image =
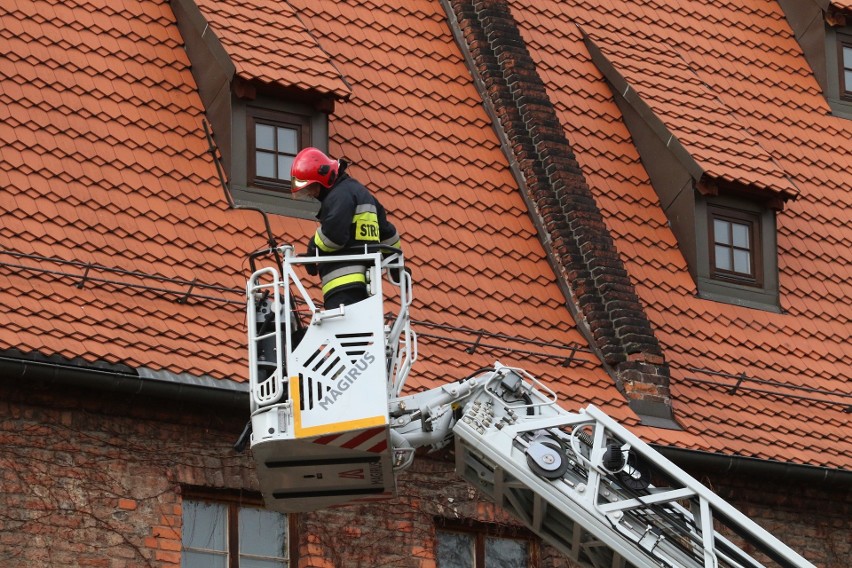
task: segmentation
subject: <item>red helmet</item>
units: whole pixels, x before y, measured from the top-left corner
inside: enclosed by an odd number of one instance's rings
[[[314,147],[308,147],[301,150],[296,156],[291,167],[291,192],[295,193],[313,183],[318,183],[328,189],[332,186],[338,175],[339,162],[328,157],[325,153]]]

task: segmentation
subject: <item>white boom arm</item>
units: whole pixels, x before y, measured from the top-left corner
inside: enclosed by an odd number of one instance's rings
[[[559,406],[555,393],[525,371],[497,364],[468,378],[410,396],[399,396],[418,349],[408,318],[412,282],[398,250],[367,250],[355,255],[310,258],[294,256],[292,247],[282,247],[283,259],[279,266],[257,269],[248,282],[249,373],[251,396],[251,446],[266,507],[288,513],[395,497],[395,474],[411,465],[418,447],[437,449],[454,442],[457,473],[549,543],[586,568],[759,568],[772,565],[787,568],[815,567],[592,404],[573,413]],[[363,261],[367,271],[369,298],[352,305],[324,311],[310,296],[296,269],[302,264]],[[382,273],[399,289],[400,314],[391,323],[384,322]]]
[[[757,568],[766,565],[733,541],[749,543],[777,566],[804,568],[811,564],[592,404],[574,413],[559,407],[554,393],[526,372],[498,365],[462,382],[390,401],[394,445],[405,452],[407,444],[438,447],[455,439],[456,472],[548,542],[585,567]],[[451,410],[462,404],[462,412]]]

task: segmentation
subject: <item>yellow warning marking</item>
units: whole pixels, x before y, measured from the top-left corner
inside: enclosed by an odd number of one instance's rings
[[[360,429],[377,426],[386,426],[386,421],[383,415],[353,420],[337,422],[308,427],[302,427],[301,410],[301,397],[298,376],[291,376],[288,381],[289,385],[289,393],[292,404],[294,420],[294,432],[297,437],[308,437]]]

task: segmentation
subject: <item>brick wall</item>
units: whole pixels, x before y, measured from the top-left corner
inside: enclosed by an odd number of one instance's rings
[[[180,566],[181,483],[248,490],[254,482],[248,458],[235,456],[230,448],[246,417],[162,401],[149,401],[136,397],[116,397],[64,389],[56,394],[45,388],[10,388],[0,381],[0,564],[5,567],[82,566],[119,568],[143,566]]]
[[[0,381],[0,566],[15,568],[86,566],[116,568],[179,565],[181,532],[181,486],[186,485],[249,491],[256,488],[249,456],[235,456],[230,447],[243,425],[248,411],[221,409],[64,389],[59,393],[43,388],[9,388],[7,381]],[[398,479],[399,497],[395,501],[336,509],[297,516],[299,567],[380,567],[429,568],[435,566],[436,518],[466,523],[471,520],[486,523],[497,532],[517,526],[500,510],[480,498],[474,490],[455,476],[449,454],[420,458]],[[701,480],[821,568],[845,568],[852,553],[852,496],[849,489],[813,483],[776,482],[751,476],[727,478],[712,476]],[[533,567],[567,568],[572,565],[549,546],[536,546]]]
[[[852,565],[852,486],[815,481],[803,482],[768,478],[757,475],[750,475],[702,477],[700,472],[690,470],[691,474],[791,548],[820,568],[842,568]],[[754,552],[753,547],[743,546],[747,551]]]
[[[416,459],[413,466],[398,477],[398,497],[394,501],[353,506],[304,515],[300,522],[300,529],[311,536],[314,558],[300,563],[300,568],[316,568],[330,566],[344,566],[356,568],[368,568],[379,566],[414,568],[435,568],[436,519],[441,518],[473,527],[488,527],[492,534],[509,536],[515,534],[520,527],[504,512],[486,501],[468,484],[455,475],[453,462],[447,453],[437,457],[423,456]],[[551,547],[536,545],[537,568],[566,568],[572,565]]]
[[[343,508],[305,516],[301,521],[302,529],[311,533],[314,552],[319,552],[313,562],[300,563],[300,568],[335,566],[396,566],[410,568],[435,568],[435,518],[468,519],[493,524],[496,529],[516,525],[506,514],[481,499],[473,489],[454,475],[452,459],[419,458],[398,480],[399,498],[394,502]],[[844,488],[753,477],[707,477],[697,470],[690,473],[820,568],[848,568],[848,558],[852,557],[852,495],[848,486]],[[571,568],[575,566],[551,547],[540,545],[534,568]],[[747,551],[754,553],[753,548],[743,545]],[[767,559],[766,566],[774,566]]]

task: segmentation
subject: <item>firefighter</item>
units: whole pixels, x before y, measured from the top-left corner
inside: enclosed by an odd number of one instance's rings
[[[300,151],[294,159],[291,169],[291,190],[296,198],[310,197],[320,201],[321,206],[317,217],[320,225],[308,244],[308,255],[338,254],[348,248],[365,244],[380,244],[400,248],[400,236],[393,224],[388,221],[385,209],[366,187],[344,172],[349,164],[343,159],[332,159],[316,148],[309,147]],[[308,270],[313,276],[318,272],[321,278],[325,309],[332,309],[357,302],[367,297],[366,270],[364,264],[323,263],[318,265],[308,265]]]

